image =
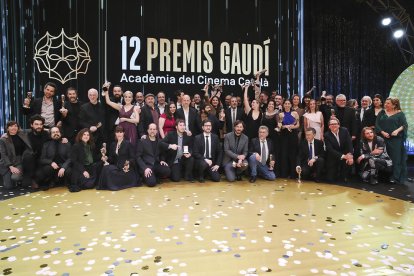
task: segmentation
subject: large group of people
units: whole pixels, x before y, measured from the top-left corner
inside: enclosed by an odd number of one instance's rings
[[[102,102],[99,101],[99,91],[93,88],[88,90],[88,103],[79,102],[77,89],[70,87],[58,100],[56,84],[49,82],[44,87],[43,96],[35,99],[28,97],[24,100],[22,109],[30,124],[30,129],[22,129],[17,121],[7,121],[6,131],[0,139],[0,171],[5,189],[10,189],[18,185],[30,186],[35,189],[47,189],[56,185],[66,185],[71,192],[94,188],[99,189],[118,190],[145,184],[152,187],[168,179],[175,181],[205,182],[206,178],[218,182],[223,174],[230,183],[246,177],[252,183],[261,178],[271,181],[278,177],[307,179],[317,181],[338,182],[347,181],[352,174],[357,175],[364,181],[374,185],[380,180],[390,183],[403,183],[407,180],[406,153],[404,146],[408,125],[397,98],[384,98],[380,95],[362,97],[360,109],[357,101],[347,100],[345,95],[340,94],[335,97],[325,92],[318,98],[313,99],[308,92],[302,99],[296,94],[284,99],[276,90],[269,93],[260,89],[260,72],[255,81],[242,86],[241,97],[224,93],[222,86],[206,84],[201,93],[175,92],[176,99],[167,102],[166,94],[161,91],[156,94],[139,92],[123,91],[121,86],[105,83],[102,88]]]

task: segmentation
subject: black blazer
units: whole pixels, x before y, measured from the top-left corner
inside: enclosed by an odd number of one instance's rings
[[[255,153],[261,154],[261,145],[260,139],[256,137],[257,138],[253,138],[250,140],[249,149],[249,156]],[[266,139],[268,150],[268,158],[266,161],[266,162],[268,165],[270,161],[275,160],[275,157],[273,153],[274,151],[272,141],[268,138]],[[270,154],[272,154],[272,159],[270,159]]]
[[[155,152],[152,146],[151,142],[148,137],[146,139],[142,139],[138,140],[138,142],[136,146],[136,162],[138,166],[140,172],[142,173],[148,168],[152,167],[156,164],[160,162],[160,158],[159,141],[157,138],[156,143]]]
[[[143,136],[143,135],[147,135],[148,126],[152,123],[154,123],[153,116],[152,118],[151,108],[147,105],[145,104],[141,109],[140,116],[140,120],[138,126],[137,125],[138,129],[139,138]],[[155,110],[157,111],[159,118],[160,113],[158,107],[155,106]],[[158,126],[157,124],[157,128],[158,130]]]
[[[23,114],[29,117],[29,118],[34,115],[37,114],[41,115],[41,111],[43,99],[43,97],[39,98],[36,98],[31,101],[29,108],[27,108],[23,107],[22,110]],[[54,115],[55,125],[59,122],[61,118],[61,114],[59,110],[61,109],[61,102],[56,99],[58,98],[54,97],[53,98]]]
[[[108,158],[107,162],[121,169],[124,167],[126,161],[129,161],[130,167],[130,169],[135,167],[135,159],[134,152],[132,144],[128,141],[127,140],[123,140],[120,145],[120,147],[118,151],[118,155],[116,154],[116,150],[117,142],[112,142],[108,153]]]
[[[226,133],[232,132],[233,131],[233,127],[231,115],[231,107],[225,109],[225,117],[226,129]],[[238,107],[236,109],[236,120],[243,120],[245,116],[245,113],[243,109],[244,108]]]
[[[40,164],[45,165],[50,165],[53,161],[54,163],[54,159],[56,152],[55,142],[54,140],[50,140],[43,145],[42,151],[40,159]],[[62,163],[57,163],[61,168],[68,169],[71,163],[70,157],[71,149],[71,144],[69,143],[64,144],[60,141],[59,140],[58,150],[58,154],[60,158],[65,161]]]
[[[302,166],[308,163],[309,157],[309,145],[307,140],[303,139],[300,144],[299,147],[299,152],[297,158],[297,164],[298,166]],[[321,140],[315,139],[314,140],[313,145],[315,157],[316,156],[319,158],[325,158],[325,155],[324,144]]]
[[[68,140],[72,140],[80,129],[80,121],[78,115],[79,117],[80,107],[81,107],[83,103],[79,101],[76,103],[72,104],[68,102],[65,102],[64,106],[68,111],[66,117],[62,116],[61,121],[62,119],[62,127],[63,137],[70,139]]]
[[[219,165],[220,167],[222,160],[222,150],[219,139],[217,135],[213,133],[212,132],[210,136],[211,152],[210,152],[212,163],[213,161],[213,166],[215,165]],[[204,133],[200,133],[202,134],[197,135],[194,140],[193,153],[194,158],[200,160],[204,159],[205,146],[205,140]]]
[[[361,124],[361,130],[365,127],[374,127],[375,129],[376,121],[375,109],[376,108],[372,107],[365,111],[362,123]]]
[[[70,158],[72,162],[73,168],[73,173],[76,174],[82,174],[85,170],[84,164],[85,162],[85,151],[83,142],[78,143],[74,144],[71,150]],[[96,162],[96,161],[100,160],[100,153],[98,154],[97,150],[93,148],[90,150],[92,151],[93,161]]]
[[[356,112],[353,108],[347,107],[341,108],[335,107],[335,114],[337,118],[340,122],[340,126],[345,128],[348,129],[350,136],[356,136],[357,138],[358,127],[357,123]]]
[[[103,125],[99,128],[103,133],[103,130],[105,126],[105,116],[104,109],[100,103],[99,102],[95,105],[89,102],[87,102],[82,105],[80,109],[79,117],[79,121],[81,128],[88,128],[88,129],[92,126],[97,126],[98,123],[101,123]]]
[[[353,153],[353,149],[352,140],[350,135],[347,129],[340,127],[339,130],[339,137],[340,145],[338,145],[338,143],[334,135],[331,131],[326,132],[324,136],[327,154],[327,157],[331,157],[340,160],[341,156],[348,153]]]
[[[177,144],[178,146],[178,136],[177,131],[170,131],[160,142],[159,146],[161,154],[160,159],[161,161],[165,161],[170,167],[172,165],[175,159],[177,152],[177,151],[172,149],[168,149],[169,144]],[[189,151],[192,155],[192,138],[185,133],[183,135],[183,141],[182,145],[184,146],[188,146]]]
[[[189,110],[189,116],[188,120],[189,120],[188,124],[193,137],[194,136],[200,133],[201,133],[201,131],[199,127],[200,125],[197,112],[194,108],[190,107]],[[181,108],[176,111],[176,118],[185,120],[184,110]]]

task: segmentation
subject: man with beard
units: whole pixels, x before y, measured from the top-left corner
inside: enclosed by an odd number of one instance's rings
[[[176,119],[176,131],[170,131],[160,142],[161,159],[167,163],[171,170],[171,180],[175,182],[179,182],[182,176],[182,171],[184,171],[185,180],[192,182],[194,182],[192,174],[194,163],[194,159],[192,156],[192,137],[188,136],[185,129],[185,122],[181,119]]]
[[[114,136],[116,124],[116,122],[119,116],[119,111],[115,109],[108,105],[105,105],[105,109],[106,135],[107,133],[106,142],[107,140],[109,144],[110,143],[114,140]],[[122,86],[116,85],[113,88],[113,95],[114,96],[110,97],[111,101],[118,104],[122,107],[122,102],[121,104],[122,99],[123,91],[121,87]]]
[[[42,190],[46,190],[50,187],[60,184],[68,185],[70,178],[71,173],[70,166],[71,161],[69,157],[70,155],[71,147],[70,143],[63,143],[61,133],[58,127],[53,127],[50,131],[50,135],[51,139],[43,145],[42,153],[41,154],[39,164],[40,162],[39,168],[36,173],[36,179],[37,183],[41,186]]]
[[[147,186],[152,187],[156,185],[160,178],[164,178],[169,177],[171,172],[168,164],[164,161],[160,161],[159,142],[157,135],[157,126],[152,122],[147,129],[148,134],[145,139],[138,140],[136,158],[136,162],[138,166],[140,172]]]
[[[139,123],[137,127],[138,129],[138,133],[141,138],[146,135],[147,135],[147,131],[150,124],[153,123],[157,126],[158,126],[159,118],[160,114],[158,109],[155,105],[155,96],[150,93],[145,95],[145,105],[141,108],[140,119]]]
[[[237,180],[241,180],[241,176],[244,171],[248,168],[248,164],[247,159],[249,139],[246,135],[242,133],[244,129],[244,123],[239,120],[234,123],[233,128],[233,132],[225,134],[224,141],[224,150],[223,165],[227,180],[231,182]]]
[[[137,93],[136,91],[135,98],[135,105],[140,107],[141,108],[143,107],[145,103],[144,102],[144,94],[142,92],[138,91]]]
[[[283,97],[280,95],[276,95],[275,97],[275,101],[276,107],[275,105],[275,110],[279,112],[282,112],[282,107]]]
[[[233,96],[229,94],[225,96],[225,100],[224,105],[226,109],[229,108],[230,108],[231,103],[231,99]],[[237,99],[236,100],[237,102]]]
[[[57,88],[56,84],[52,83],[53,82],[49,82],[45,84],[43,92],[44,96],[41,98],[37,98],[31,101],[30,98],[25,98],[23,108],[23,114],[30,117],[36,114],[41,115],[45,120],[44,126],[49,129],[54,126],[59,122],[61,117],[60,110],[61,105],[55,97],[55,95]]]
[[[73,145],[75,137],[80,129],[79,119],[78,117],[82,103],[78,99],[78,94],[76,89],[72,87],[68,87],[66,95],[66,100],[62,107],[60,111],[62,118],[62,133]]]
[[[322,112],[324,120],[324,124],[326,127],[329,123],[330,118],[332,115],[332,110],[334,110],[333,101],[333,96],[330,94],[326,95],[326,91],[323,91],[321,96],[320,98],[321,104],[319,108],[320,111]],[[329,131],[329,128],[325,127],[325,132]]]
[[[241,120],[243,120],[245,112],[244,112],[243,108],[239,107],[238,106],[237,101],[237,97],[232,96],[230,102],[230,107],[226,109],[225,110],[226,134],[227,133],[229,133],[233,131],[233,125],[236,121]]]
[[[11,189],[15,187],[15,183],[22,181],[24,186],[30,186],[31,182],[31,175],[28,171],[28,164],[33,163],[32,156],[32,148],[27,136],[20,128],[17,122],[13,121],[9,121],[6,126],[7,133],[0,138],[0,174],[3,179],[3,184],[5,189]]]
[[[268,99],[269,97],[267,92],[265,91],[261,91],[260,95],[259,96],[260,110],[263,112],[265,112],[267,108],[268,103]]]
[[[203,104],[201,98],[200,94],[196,93],[195,95],[194,93],[193,99],[194,103],[194,107],[198,112],[200,111]]]
[[[164,113],[165,112],[165,108],[167,108],[165,92],[161,91],[157,93],[157,106],[160,115]]]
[[[104,127],[105,123],[104,118],[104,108],[98,101],[98,90],[92,88],[88,90],[88,96],[89,102],[82,105],[80,111],[79,115],[80,125],[81,129],[86,127],[92,133],[96,146],[99,150],[101,148],[104,141]]]

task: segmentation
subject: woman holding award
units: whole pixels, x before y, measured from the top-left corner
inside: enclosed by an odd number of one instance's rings
[[[135,152],[131,143],[125,139],[125,134],[124,129],[120,126],[115,127],[115,141],[111,144],[108,155],[103,157],[106,163],[104,165],[101,172],[97,189],[105,189],[114,191],[137,186],[138,179],[134,164]]]

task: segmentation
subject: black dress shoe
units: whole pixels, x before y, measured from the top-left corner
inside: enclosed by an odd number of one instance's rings
[[[253,176],[251,178],[250,176],[249,182],[252,183],[256,182],[256,178],[257,177]]]
[[[199,178],[199,182],[202,183],[206,182],[205,181],[205,179],[203,178]]]
[[[237,175],[236,178],[237,181],[241,181],[242,179],[241,175]]]
[[[371,177],[370,180],[370,185],[377,185],[378,183],[377,179],[375,177]]]
[[[397,181],[396,181],[392,179],[390,181],[389,179],[389,184],[393,184],[391,185],[397,184]]]

